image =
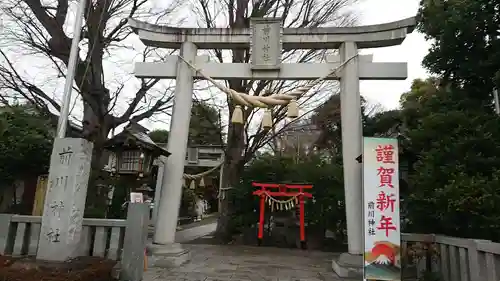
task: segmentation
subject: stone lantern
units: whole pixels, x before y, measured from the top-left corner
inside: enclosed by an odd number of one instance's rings
[[[108,165],[106,165],[106,170],[112,174],[125,175],[134,175],[140,178],[148,176],[151,172],[154,159],[162,155],[167,157],[171,154],[169,152],[152,141],[147,134],[147,129],[135,123],[132,123],[124,129],[124,131],[108,141],[105,148],[109,151]]]

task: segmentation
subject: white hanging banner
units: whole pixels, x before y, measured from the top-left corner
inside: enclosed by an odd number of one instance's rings
[[[143,193],[137,192],[131,192],[130,195],[130,202],[135,203],[143,203],[144,199]]]
[[[363,203],[364,237],[364,280],[378,280],[401,281],[401,256],[400,249],[401,245],[399,185],[398,141],[394,138],[378,138],[364,137],[363,142]]]

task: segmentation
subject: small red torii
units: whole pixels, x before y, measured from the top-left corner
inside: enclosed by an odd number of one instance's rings
[[[300,229],[300,236],[301,244],[305,243],[305,231],[304,212],[305,214],[304,205],[304,199],[313,197],[311,193],[307,192],[304,192],[304,189],[312,189],[313,185],[301,184],[285,184],[263,183],[258,183],[254,182],[251,184],[255,187],[260,187],[260,189],[253,192],[252,194],[260,197],[259,229],[258,234],[259,241],[263,240],[264,218],[266,199],[271,200],[279,204],[284,204],[283,201],[279,201],[274,197],[292,197],[285,202],[291,202],[293,206],[293,199],[297,200],[299,205]],[[274,190],[279,189],[276,191],[271,191]]]

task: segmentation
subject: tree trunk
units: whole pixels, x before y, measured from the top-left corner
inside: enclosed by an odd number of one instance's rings
[[[104,183],[106,178],[102,170],[107,161],[106,155],[104,153],[104,148],[110,129],[109,123],[106,118],[100,118],[94,113],[90,107],[86,105],[84,108],[84,113],[83,132],[84,138],[92,142],[94,146],[92,154],[91,171],[87,193],[85,213],[86,217],[98,218],[102,218],[105,216],[107,208],[107,188],[99,188],[108,186]]]
[[[229,243],[232,239],[233,228],[231,224],[231,219],[233,211],[232,205],[232,196],[233,190],[227,189],[234,187],[239,183],[240,175],[243,169],[245,163],[242,154],[245,148],[244,134],[246,126],[234,125],[229,121],[228,137],[223,174],[221,181],[221,186],[224,190],[219,191],[224,195],[220,201],[218,222],[215,237],[220,243]],[[234,0],[229,2],[230,9],[230,18],[229,23],[231,28],[249,28],[249,22],[245,16],[245,12],[248,5],[248,1],[242,0],[237,0],[236,5],[236,9],[233,15]],[[228,81],[229,83],[229,88],[243,93],[247,93],[247,82],[239,79],[232,79]],[[233,49],[233,63],[245,63],[247,50]],[[229,120],[231,120],[231,114],[234,110],[235,104],[229,101],[229,107],[230,113]],[[246,123],[246,115],[244,120]]]
[[[8,213],[9,208],[11,207],[14,200],[15,192],[15,188],[12,187],[13,183],[9,184],[3,184],[3,185],[0,189],[1,190],[0,197],[0,213]]]
[[[228,188],[234,187],[239,183],[240,175],[244,166],[244,162],[241,155],[244,148],[244,128],[240,125],[238,128],[230,124],[229,129],[228,144],[221,181],[221,187],[224,189],[220,191],[219,214],[215,235],[215,239],[221,244],[225,244],[231,241],[232,239],[233,228],[231,223],[231,219],[233,211],[233,200],[232,198],[233,190]]]
[[[21,206],[19,207],[20,213],[20,214],[25,215],[31,215],[32,213],[37,186],[38,180],[38,176],[27,175],[25,176],[23,193],[21,201]]]

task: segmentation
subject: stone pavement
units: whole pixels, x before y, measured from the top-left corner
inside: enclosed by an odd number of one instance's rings
[[[170,269],[150,268],[145,272],[144,281],[307,281],[337,281],[342,280],[333,273],[331,266],[331,261],[337,254],[330,253],[260,247],[237,246],[195,245],[184,244],[191,252],[191,261],[179,268]]]
[[[194,223],[188,227],[186,227],[182,230],[178,230],[175,235],[175,242],[180,243],[185,243],[189,241],[192,241],[210,234],[215,231],[217,226],[216,221],[211,221],[205,222],[201,221],[203,222]],[[153,239],[154,230],[151,230],[148,234],[148,242],[151,243]]]
[[[212,222],[214,223],[202,224],[198,226],[192,227],[177,231],[175,237],[175,242],[180,243],[185,243],[189,241],[192,241],[205,236],[212,233],[216,230],[217,224],[216,222]]]

